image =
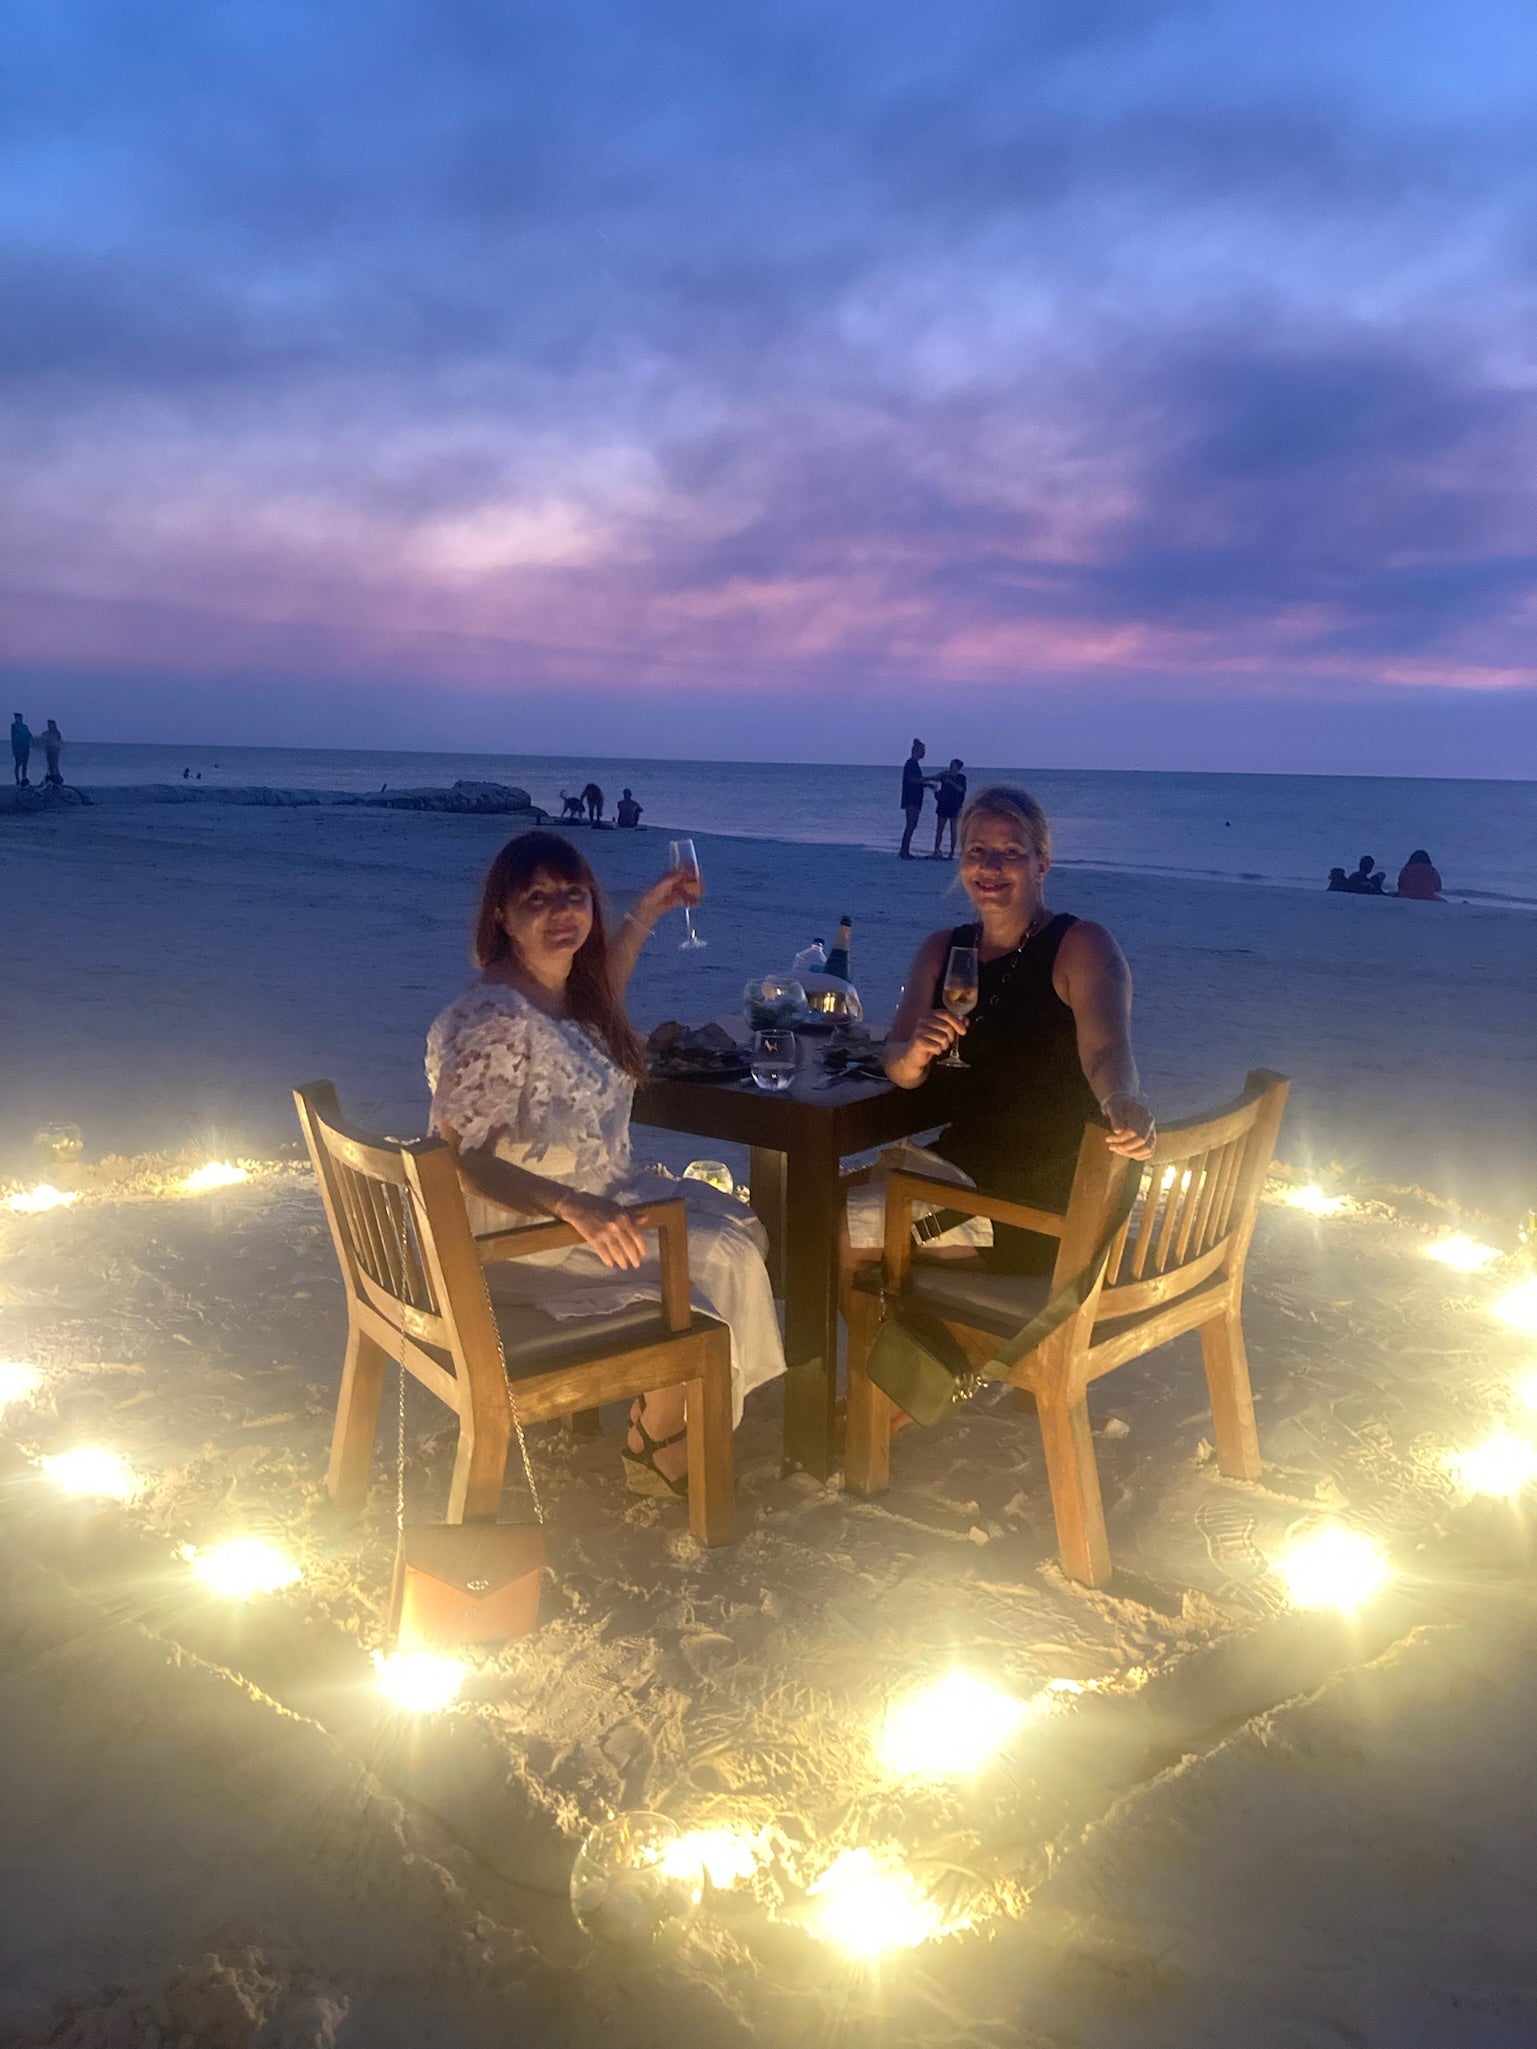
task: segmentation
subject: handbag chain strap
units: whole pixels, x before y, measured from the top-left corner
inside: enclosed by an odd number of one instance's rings
[[[404,1532],[406,1495],[406,1367],[404,1361],[407,1275],[409,1270],[409,1215],[412,1196],[408,1185],[403,1181],[400,1186],[399,1235],[400,1268],[398,1368],[399,1390],[398,1402],[396,1519],[398,1535]],[[536,1523],[542,1526],[545,1520],[541,1499],[507,1366],[501,1332],[493,1312],[491,1320],[496,1339],[499,1359],[522,1464]]]

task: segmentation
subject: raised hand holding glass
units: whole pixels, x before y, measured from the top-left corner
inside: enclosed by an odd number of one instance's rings
[[[673,871],[689,878],[697,888],[701,883],[700,867],[693,841],[689,838],[674,840],[670,843],[671,866]],[[691,904],[685,902],[683,906],[688,935],[680,945],[679,950],[703,949],[708,945],[696,932],[693,921]]]
[[[942,990],[945,1012],[958,1021],[963,1021],[976,1009],[979,992],[979,965],[977,948],[970,946],[951,947]],[[965,1068],[969,1064],[960,1058],[957,1048],[953,1045],[948,1055],[939,1065],[951,1068]]]

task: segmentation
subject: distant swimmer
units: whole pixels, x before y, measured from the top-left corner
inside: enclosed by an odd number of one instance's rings
[[[55,789],[63,788],[61,757],[64,738],[54,718],[50,717],[41,738],[45,752],[46,766],[45,785]]]
[[[597,826],[602,820],[605,799],[601,787],[591,781],[583,788],[582,799],[585,804],[589,824]]]
[[[12,716],[11,739],[14,779],[18,787],[30,787],[27,771],[32,743],[32,735],[21,713],[17,712]]]
[[[1418,849],[1412,852],[1406,864],[1401,868],[1397,883],[1397,896],[1419,901],[1445,901],[1442,891],[1442,879],[1426,850]]]
[[[616,809],[616,822],[619,828],[632,829],[638,828],[643,808],[633,797],[631,790],[625,787]]]

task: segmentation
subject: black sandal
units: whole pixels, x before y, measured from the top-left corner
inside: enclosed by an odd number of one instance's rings
[[[685,1440],[687,1433],[687,1425],[663,1440],[652,1439],[644,1424],[644,1399],[637,1412],[631,1415],[630,1426],[642,1439],[642,1450],[638,1453],[630,1450],[627,1444],[621,1447],[628,1487],[634,1492],[654,1498],[688,1498],[688,1476],[687,1471],[675,1478],[669,1477],[655,1463],[655,1452]]]

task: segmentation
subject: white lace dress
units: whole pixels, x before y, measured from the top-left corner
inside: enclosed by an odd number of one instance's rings
[[[743,1204],[704,1183],[667,1181],[632,1160],[629,1125],[635,1085],[588,1030],[574,1021],[551,1019],[508,985],[479,981],[437,1017],[429,1031],[426,1056],[433,1133],[450,1125],[466,1148],[493,1144],[497,1157],[566,1186],[619,1201],[658,1200],[681,1193],[688,1204],[690,1274],[695,1305],[731,1327],[735,1420],[739,1420],[745,1393],[785,1370],[782,1342],[763,1253],[767,1245],[761,1224]],[[533,1304],[556,1317],[586,1317],[659,1296],[660,1276],[654,1252],[638,1270],[610,1270],[585,1246],[492,1265],[486,1273],[495,1300]],[[479,1235],[531,1220],[465,1189],[471,1229]]]

